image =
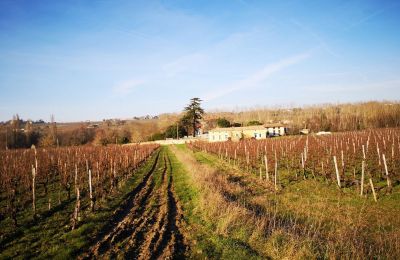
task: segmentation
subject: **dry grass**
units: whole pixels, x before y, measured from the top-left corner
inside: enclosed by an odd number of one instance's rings
[[[264,257],[295,259],[310,258],[343,258],[347,259],[384,258],[396,259],[400,257],[400,220],[398,216],[400,209],[397,203],[399,199],[398,192],[377,204],[363,198],[359,198],[352,192],[343,192],[329,185],[312,181],[305,181],[291,186],[282,191],[275,193],[268,184],[260,181],[256,177],[238,171],[212,156],[200,153],[196,155],[198,160],[207,159],[209,163],[200,163],[190,152],[174,148],[173,150],[180,161],[185,164],[195,185],[202,191],[200,200],[195,210],[199,214],[204,216],[207,221],[214,223],[216,232],[224,236],[233,238],[247,244],[260,255]]]

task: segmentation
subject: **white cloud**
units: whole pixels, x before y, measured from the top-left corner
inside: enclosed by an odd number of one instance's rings
[[[310,53],[307,52],[286,58],[265,66],[248,77],[241,80],[233,83],[226,86],[218,87],[204,96],[204,100],[208,101],[222,97],[231,93],[245,88],[252,87],[256,86],[261,83],[274,74],[290,66],[298,63],[310,57]]]
[[[144,80],[132,79],[130,80],[122,81],[113,87],[113,92],[118,95],[126,95],[130,93],[137,87],[144,84],[145,82]]]

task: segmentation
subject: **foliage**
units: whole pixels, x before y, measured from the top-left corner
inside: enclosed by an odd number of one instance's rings
[[[218,118],[217,121],[217,126],[220,127],[230,127],[231,125],[230,121],[225,118]]]
[[[230,126],[235,127],[241,127],[242,125],[242,124],[235,122]]]
[[[262,125],[262,123],[256,120],[251,120],[253,121],[249,121],[247,124],[247,126],[253,126]]]
[[[157,132],[159,133],[156,133],[152,135],[148,138],[148,141],[152,141],[163,140],[167,137],[165,137],[165,133]]]
[[[165,138],[176,138],[177,136],[177,126],[175,125],[170,125],[166,130],[164,134],[165,134]],[[180,124],[178,126],[178,134],[179,138],[181,138],[187,135],[187,132],[184,126]]]
[[[192,129],[193,133],[193,137],[197,136],[196,135],[196,132],[200,123],[200,121],[203,117],[204,112],[203,108],[201,108],[200,104],[202,100],[199,98],[192,98],[189,105],[184,108],[185,116],[184,115],[185,122],[190,122]]]

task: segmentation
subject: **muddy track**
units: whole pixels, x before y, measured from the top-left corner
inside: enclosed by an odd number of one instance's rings
[[[150,258],[157,258],[168,259],[173,257],[180,258],[184,257],[187,247],[183,236],[181,231],[182,219],[182,212],[177,202],[176,197],[173,190],[173,178],[171,174],[170,174],[166,183],[167,187],[166,205],[167,211],[164,217],[161,228],[156,231],[154,239],[155,243],[153,243],[154,247],[148,251],[152,253]],[[168,157],[168,163],[170,168],[170,172],[172,171],[171,163]]]
[[[119,211],[114,215],[113,219],[105,230],[100,233],[95,243],[81,259],[104,258],[147,259],[170,259],[183,258],[188,248],[184,237],[181,231],[182,227],[182,212],[178,204],[173,188],[173,182],[171,162],[167,152],[160,151],[151,169],[145,176],[140,184],[132,191]]]
[[[162,185],[155,196],[159,201],[159,208],[144,221],[144,225],[139,226],[136,233],[131,237],[125,252],[124,257],[128,259],[172,259],[183,258],[187,249],[186,243],[181,231],[182,221],[182,212],[177,202],[173,189],[173,178],[171,174],[171,163],[169,157],[164,158],[164,170],[162,176]]]

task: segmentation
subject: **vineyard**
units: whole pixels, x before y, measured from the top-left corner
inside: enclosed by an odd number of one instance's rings
[[[79,221],[84,221],[86,216],[93,212],[100,210],[100,205],[119,190],[121,186],[154,152],[159,145],[136,145],[123,147],[80,147],[20,150],[9,150],[0,152],[0,205],[1,243],[5,243],[12,237],[15,230],[20,226],[42,221],[64,207],[71,205],[71,210],[63,217],[68,229],[72,230],[79,226]]]
[[[339,188],[350,188],[358,191],[361,196],[370,192],[377,201],[377,193],[382,194],[389,193],[400,181],[400,128],[389,129],[370,130],[361,132],[348,132],[331,135],[319,136],[301,136],[261,140],[244,140],[240,142],[231,142],[215,143],[197,142],[190,145],[192,149],[211,153],[244,170],[258,175],[260,179],[270,182],[275,190],[282,189],[289,184],[300,180],[312,178],[318,180],[335,183]]]
[[[399,192],[400,188],[400,128],[388,128],[356,132],[346,132],[329,135],[290,136],[260,140],[243,140],[236,142],[209,143],[200,141],[183,145],[161,146],[153,144],[118,146],[91,146],[10,150],[0,151],[1,192],[0,197],[0,259],[44,258],[79,259],[179,259],[183,258],[204,259],[327,259],[358,259],[381,258],[396,259],[400,254]]]
[[[197,169],[194,177],[205,183],[203,189],[211,190],[211,195],[205,195],[203,210],[208,212],[210,221],[216,221],[215,229],[221,234],[228,234],[227,237],[239,240],[263,257],[297,259],[369,259],[373,258],[396,259],[400,256],[399,201],[399,192],[400,148],[399,143],[400,129],[375,129],[361,132],[347,132],[321,136],[292,136],[262,140],[243,140],[239,142],[206,143],[198,142],[188,145],[196,160],[188,158],[185,160],[204,168]]]

